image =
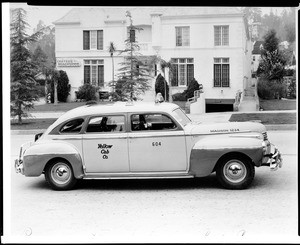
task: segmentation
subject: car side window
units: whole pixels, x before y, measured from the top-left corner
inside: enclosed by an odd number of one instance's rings
[[[176,129],[177,125],[172,121],[172,119],[167,116],[166,115],[157,113],[158,114],[135,114],[131,116],[131,130],[134,131],[155,130],[169,130]]]
[[[98,116],[90,119],[88,124],[86,132],[90,133],[91,132],[121,132],[125,131],[125,120],[124,116]]]
[[[79,133],[81,130],[84,120],[85,119],[79,118],[72,120],[63,125],[59,131],[61,133]]]

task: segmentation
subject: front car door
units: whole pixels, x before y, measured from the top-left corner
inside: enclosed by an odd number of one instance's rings
[[[167,114],[159,113],[138,113],[129,115],[130,124],[131,128],[128,134],[128,138],[130,165],[130,172],[185,172],[187,168],[186,148],[185,135],[183,130],[179,124]]]
[[[83,156],[86,170],[86,173],[114,173],[129,172],[128,150],[127,141],[127,133],[125,127],[125,115],[97,115],[89,118],[82,140],[83,148]]]

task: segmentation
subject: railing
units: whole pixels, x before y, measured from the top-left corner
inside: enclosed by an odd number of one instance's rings
[[[139,46],[141,51],[148,51],[149,49],[149,44],[151,43],[138,43]]]
[[[198,98],[199,98],[201,93],[203,93],[202,89],[194,91],[194,97],[188,99],[187,101],[190,103],[196,102]]]

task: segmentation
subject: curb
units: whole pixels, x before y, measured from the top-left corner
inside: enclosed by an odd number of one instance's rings
[[[297,125],[295,124],[274,124],[272,125],[265,125],[266,129],[269,131],[273,131],[290,130],[297,130]],[[47,129],[35,129],[31,130],[10,130],[11,133],[9,134],[14,135],[33,135],[39,133],[40,133],[46,130]]]

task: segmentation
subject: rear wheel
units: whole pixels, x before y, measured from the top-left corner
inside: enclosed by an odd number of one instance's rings
[[[52,189],[57,190],[69,190],[73,188],[77,181],[75,177],[74,176],[73,171],[71,166],[67,161],[60,159],[61,160],[57,160],[53,161],[46,166],[45,173],[45,179]]]
[[[252,182],[255,174],[255,170],[251,160],[245,157],[236,155],[237,156],[229,156],[221,160],[218,164],[216,169],[216,173],[218,181],[220,182],[222,186],[228,189],[244,189],[248,187]]]

